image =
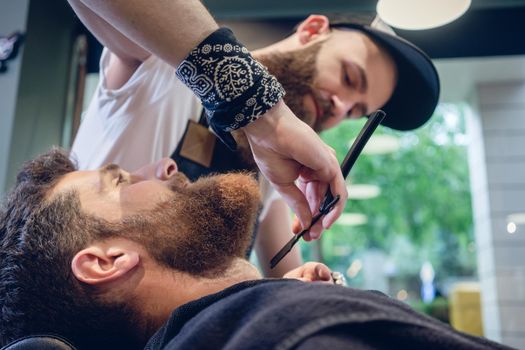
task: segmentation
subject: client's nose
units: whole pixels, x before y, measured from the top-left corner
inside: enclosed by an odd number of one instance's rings
[[[166,180],[173,176],[178,170],[177,165],[171,158],[164,158],[156,162],[145,166],[135,171],[133,175],[143,179],[151,179]]]
[[[164,158],[157,162],[156,174],[155,174],[158,179],[162,180],[166,180],[170,178],[177,172],[178,168],[176,162],[170,158]]]

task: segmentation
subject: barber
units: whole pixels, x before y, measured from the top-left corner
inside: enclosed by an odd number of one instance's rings
[[[217,61],[218,56],[202,63],[202,53],[214,45],[239,45],[233,36],[222,31],[199,0],[174,0],[167,2],[144,0],[81,0],[84,4],[136,43],[178,69],[177,74],[203,102],[211,126],[220,138],[230,147],[235,147],[235,142],[229,133],[237,129],[242,130],[246,136],[259,169],[295,212],[302,227],[308,227],[312,217],[311,208],[318,208],[324,194],[329,186],[334,195],[339,194],[341,199],[333,210],[311,230],[317,235],[332,224],[342,213],[347,197],[347,191],[334,151],[324,143],[312,129],[296,117],[282,100],[284,91],[276,79],[258,65],[246,49],[238,53],[249,66],[253,73],[253,80],[246,82],[232,81],[228,75],[214,76],[205,66]],[[255,99],[257,110],[248,108]],[[234,86],[238,90],[233,92],[229,86]]]

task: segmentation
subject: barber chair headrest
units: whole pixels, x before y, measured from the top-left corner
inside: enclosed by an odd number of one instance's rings
[[[0,350],[76,350],[76,348],[66,340],[58,336],[52,335],[36,335],[32,336],[29,336],[18,339],[1,348]]]

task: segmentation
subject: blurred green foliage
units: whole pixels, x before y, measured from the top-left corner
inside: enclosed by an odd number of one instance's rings
[[[354,212],[366,214],[369,222],[358,226],[347,226],[336,223],[323,236],[320,247],[314,248],[311,243],[302,242],[303,257],[307,260],[315,259],[320,250],[323,261],[333,269],[346,271],[354,259],[358,258],[371,248],[378,249],[384,252],[388,260],[390,268],[389,275],[418,275],[423,261],[430,261],[435,269],[437,281],[454,276],[472,276],[476,274],[475,253],[473,238],[472,217],[464,116],[469,106],[461,104],[441,104],[430,121],[416,131],[399,132],[380,126],[374,135],[393,135],[399,138],[400,148],[394,153],[379,155],[361,155],[351,172],[347,183],[378,185],[382,193],[376,198],[364,200],[349,200],[345,209],[346,213]],[[334,129],[322,133],[323,140],[335,149],[341,163],[352,141],[358,134],[366,120],[346,122]],[[359,287],[362,282],[360,275],[350,279],[350,284]]]
[[[449,312],[449,304],[448,300],[442,297],[438,297],[430,303],[424,303],[421,301],[413,302],[409,303],[411,307],[420,312],[426,314],[446,323],[450,323]]]

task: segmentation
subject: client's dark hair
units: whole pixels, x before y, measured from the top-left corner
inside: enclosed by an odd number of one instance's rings
[[[98,348],[121,346],[125,343],[113,343],[113,335],[125,340],[131,337],[122,337],[124,330],[118,328],[130,314],[119,306],[110,306],[96,299],[86,285],[81,285],[71,272],[71,261],[74,255],[96,237],[104,234],[104,227],[100,222],[82,213],[78,196],[74,191],[61,195],[49,196],[50,191],[62,176],[75,170],[75,166],[64,152],[54,149],[23,165],[14,187],[8,195],[0,211],[0,346],[20,337],[34,334],[53,333],[61,335],[72,341],[77,347]]]

